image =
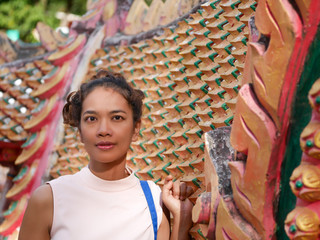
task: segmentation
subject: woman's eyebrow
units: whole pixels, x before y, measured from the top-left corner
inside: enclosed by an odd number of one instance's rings
[[[114,110],[110,112],[110,114],[121,113],[127,114],[127,112],[123,110]]]
[[[114,110],[109,113],[111,114],[122,113],[127,114],[127,112],[123,110]],[[82,115],[91,114],[97,114],[97,112],[93,110],[89,110],[85,111]]]
[[[82,115],[89,114],[97,114],[96,111],[90,110],[85,111]]]

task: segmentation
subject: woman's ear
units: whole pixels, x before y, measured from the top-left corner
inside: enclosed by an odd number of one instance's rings
[[[138,140],[138,136],[140,131],[141,124],[141,120],[140,120],[135,123],[134,132],[132,138],[132,140],[133,142]]]

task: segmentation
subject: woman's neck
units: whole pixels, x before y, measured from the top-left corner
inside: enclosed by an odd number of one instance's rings
[[[102,179],[111,181],[114,180],[119,180],[124,178],[128,176],[128,174],[126,170],[126,161],[122,161],[120,164],[108,163],[103,163],[91,161],[89,163],[89,168],[92,173],[96,176]]]

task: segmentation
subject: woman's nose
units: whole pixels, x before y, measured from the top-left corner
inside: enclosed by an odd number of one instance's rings
[[[102,121],[101,121],[97,132],[98,136],[100,136],[104,137],[110,135],[108,136],[112,136],[112,128],[110,123],[107,122],[109,121],[104,120]]]

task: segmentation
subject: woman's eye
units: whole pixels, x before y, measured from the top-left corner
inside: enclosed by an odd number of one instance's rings
[[[118,116],[114,116],[113,119],[119,121],[119,120],[123,120],[124,118],[122,116],[116,115]]]
[[[96,118],[92,116],[88,116],[90,117],[86,117],[85,120],[89,122],[91,122],[96,120]]]

